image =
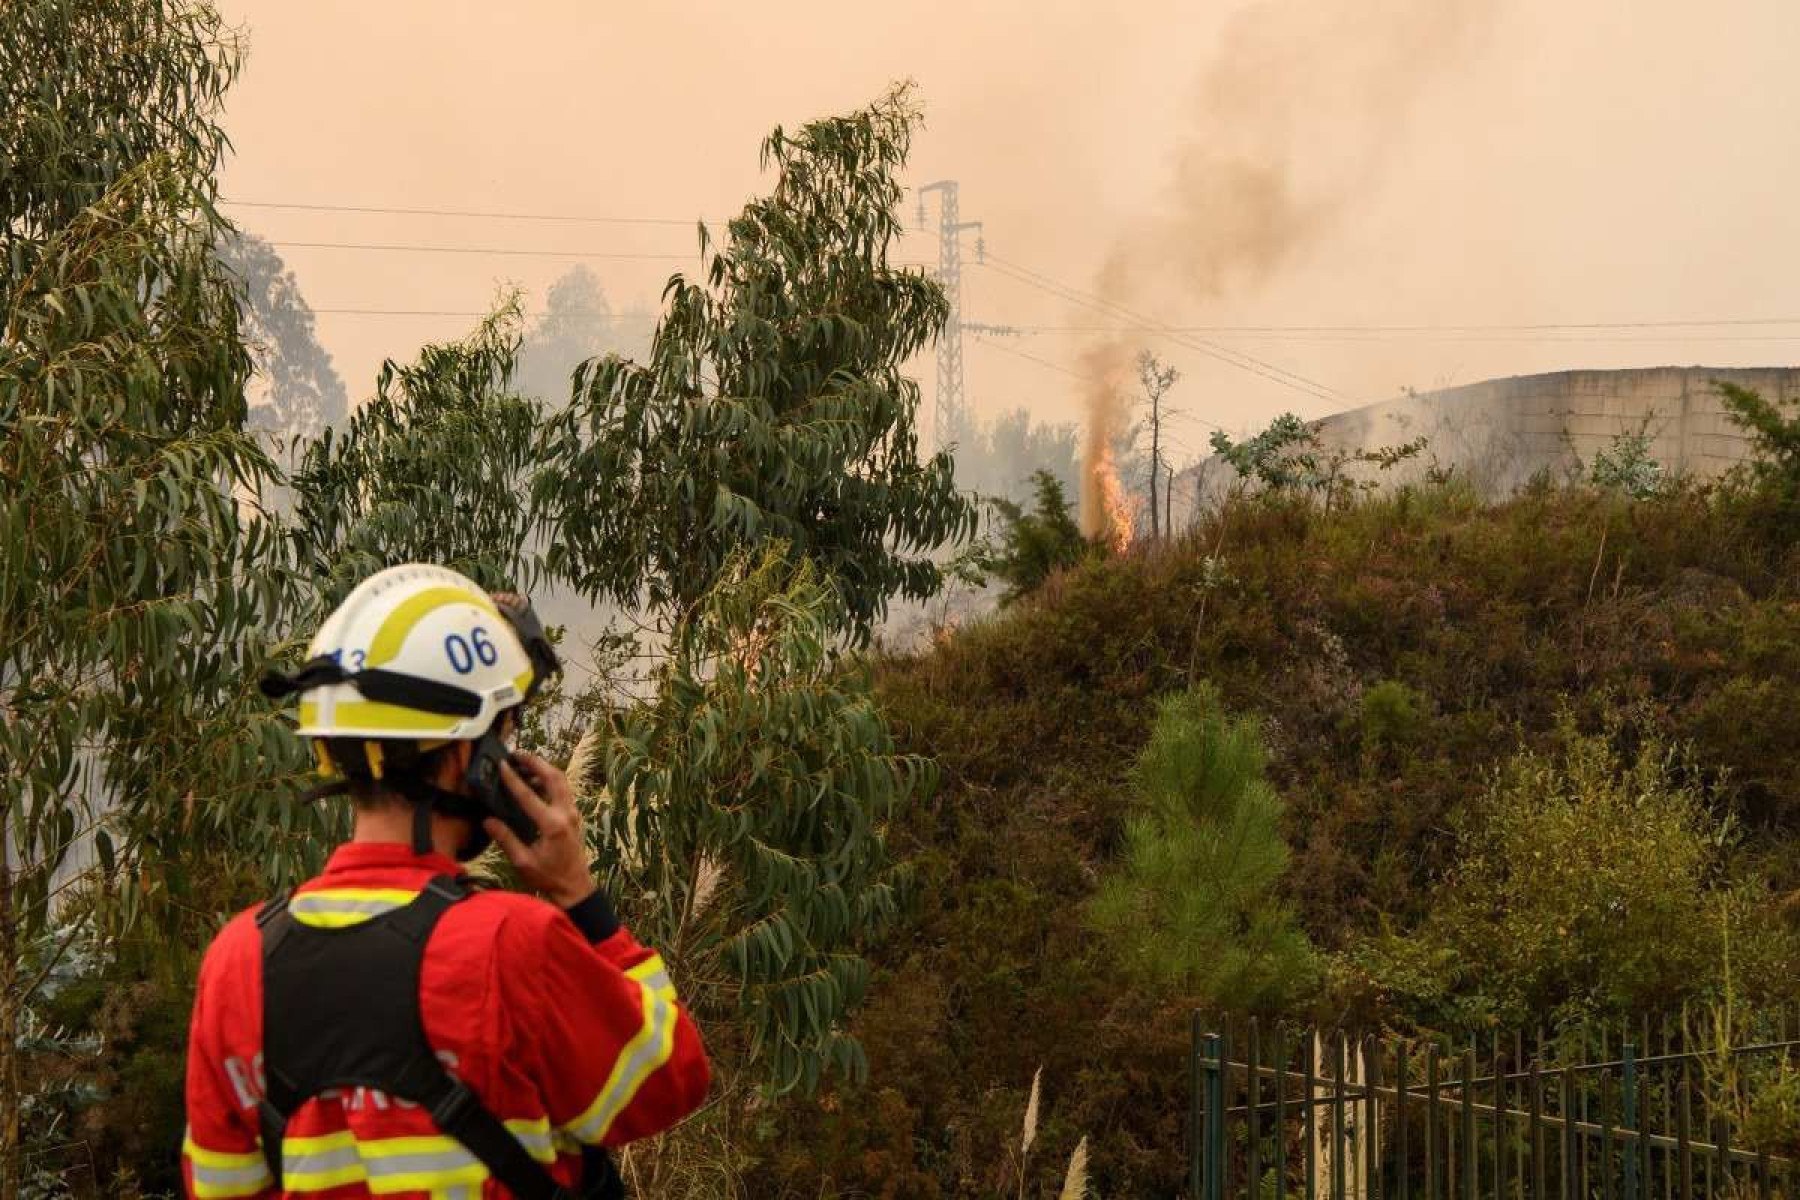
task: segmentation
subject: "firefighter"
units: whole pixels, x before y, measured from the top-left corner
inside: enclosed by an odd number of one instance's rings
[[[200,971],[189,1045],[183,1173],[190,1198],[274,1197],[558,1200],[623,1195],[605,1149],[669,1128],[701,1104],[710,1076],[701,1042],[658,957],[623,928],[590,873],[570,783],[547,761],[507,749],[519,708],[559,665],[539,622],[519,597],[489,595],[465,577],[438,566],[406,564],[366,579],[323,624],[299,673],[264,679],[266,694],[299,696],[299,731],[354,805],[354,831],[314,880],[229,922],[209,948]],[[492,839],[540,898],[481,887],[458,868]]]

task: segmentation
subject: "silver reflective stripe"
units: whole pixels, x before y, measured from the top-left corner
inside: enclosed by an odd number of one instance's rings
[[[418,1153],[384,1154],[365,1158],[363,1164],[371,1181],[395,1176],[422,1173],[446,1173],[480,1166],[478,1160],[466,1150],[455,1147]],[[485,1178],[485,1168],[480,1168]]]
[[[353,900],[322,896],[299,895],[290,900],[290,911],[298,915],[313,913],[349,914],[377,916],[405,906],[401,902],[389,900]]]
[[[195,1158],[190,1158],[194,1181],[199,1187],[251,1191],[271,1182],[266,1164],[260,1161],[254,1164],[238,1167],[205,1166]]]
[[[644,1028],[626,1047],[626,1057],[616,1065],[609,1087],[586,1116],[571,1128],[575,1136],[585,1142],[598,1143],[647,1078],[666,1061],[672,1048],[673,1007],[666,992],[659,992],[644,984],[645,995],[650,998]]]
[[[554,1160],[555,1150],[551,1133],[547,1130],[523,1130],[511,1128],[509,1124],[509,1130],[513,1135],[535,1159],[542,1161]]]
[[[666,970],[660,969],[648,975],[638,977],[638,981],[644,986],[660,994],[666,994],[672,992],[672,985]]]
[[[359,1152],[356,1144],[351,1143],[329,1149],[307,1152],[292,1152],[283,1150],[283,1175],[306,1175],[330,1172],[356,1165],[359,1159]]]

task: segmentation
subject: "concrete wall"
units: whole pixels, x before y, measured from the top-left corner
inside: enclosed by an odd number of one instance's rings
[[[1424,435],[1430,443],[1419,459],[1389,473],[1395,483],[1419,477],[1431,466],[1453,467],[1491,496],[1505,496],[1543,470],[1561,476],[1588,462],[1617,436],[1644,427],[1651,438],[1651,455],[1670,472],[1703,478],[1715,477],[1748,457],[1748,442],[1726,415],[1714,381],[1733,382],[1777,401],[1800,400],[1800,368],[1731,369],[1694,367],[1560,372],[1495,380],[1427,393],[1418,393],[1323,418],[1314,425],[1323,444],[1355,450],[1399,444]],[[1216,496],[1235,479],[1223,463],[1210,460],[1190,473],[1176,495]]]

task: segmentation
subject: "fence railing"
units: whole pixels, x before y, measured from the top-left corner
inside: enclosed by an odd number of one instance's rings
[[[1771,1037],[1736,1045],[1714,1038],[1707,1045],[1662,1023],[1660,1047],[1649,1025],[1553,1038],[1491,1035],[1480,1045],[1351,1036],[1343,1031],[1263,1031],[1254,1020],[1238,1031],[1213,1031],[1195,1014],[1190,1059],[1189,1194],[1197,1200],[1385,1200],[1731,1200],[1800,1195],[1800,1163],[1784,1145],[1744,1144],[1745,1117],[1759,1088],[1780,1086],[1800,1053],[1800,1021],[1778,1020]]]

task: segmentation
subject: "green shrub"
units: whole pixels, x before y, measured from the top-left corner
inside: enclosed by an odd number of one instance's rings
[[[1366,749],[1373,750],[1403,745],[1415,737],[1421,722],[1422,697],[1414,689],[1399,681],[1385,680],[1364,691],[1361,704],[1361,738]]]
[[[1733,827],[1711,812],[1694,768],[1652,734],[1627,757],[1614,748],[1629,732],[1617,721],[1601,734],[1581,734],[1564,714],[1551,753],[1524,749],[1502,767],[1478,802],[1467,807],[1457,824],[1457,861],[1436,892],[1429,915],[1409,940],[1381,934],[1361,939],[1345,956],[1352,975],[1361,972],[1421,1021],[1461,1026],[1498,1022],[1502,1027],[1670,1011],[1686,1002],[1714,1000],[1724,992],[1728,954],[1740,989],[1764,995],[1791,976],[1795,947],[1772,921],[1767,895],[1732,876]]]
[[[1192,991],[1213,1011],[1279,1011],[1307,991],[1316,977],[1316,957],[1278,888],[1288,864],[1288,849],[1279,832],[1283,803],[1268,781],[1260,729],[1253,718],[1227,716],[1214,689],[1200,689],[1165,698],[1132,778],[1139,806],[1126,823],[1124,855],[1091,904],[1090,916],[1124,971],[1157,988]]]
[[[1071,508],[1060,479],[1049,471],[1040,469],[1032,475],[1035,502],[1029,513],[1019,504],[1000,496],[988,500],[1001,525],[999,547],[984,543],[976,549],[981,569],[1006,584],[1000,603],[1004,606],[1038,590],[1054,573],[1076,565],[1090,549],[1071,513]]]
[[[1729,419],[1745,432],[1751,442],[1754,456],[1749,472],[1761,492],[1776,502],[1782,514],[1792,514],[1800,504],[1800,413],[1790,417],[1782,411],[1783,406],[1768,400],[1753,390],[1726,382],[1716,384]]]
[[[1785,1062],[1753,1066],[1754,1075],[1747,1089],[1750,1099],[1743,1117],[1742,1139],[1747,1147],[1757,1152],[1790,1159],[1800,1154],[1800,1070]]]
[[[1652,439],[1649,432],[1649,416],[1634,430],[1623,431],[1614,437],[1607,448],[1597,451],[1587,468],[1590,483],[1599,488],[1618,492],[1634,500],[1648,499],[1668,485],[1668,476],[1663,466],[1650,453]]]

